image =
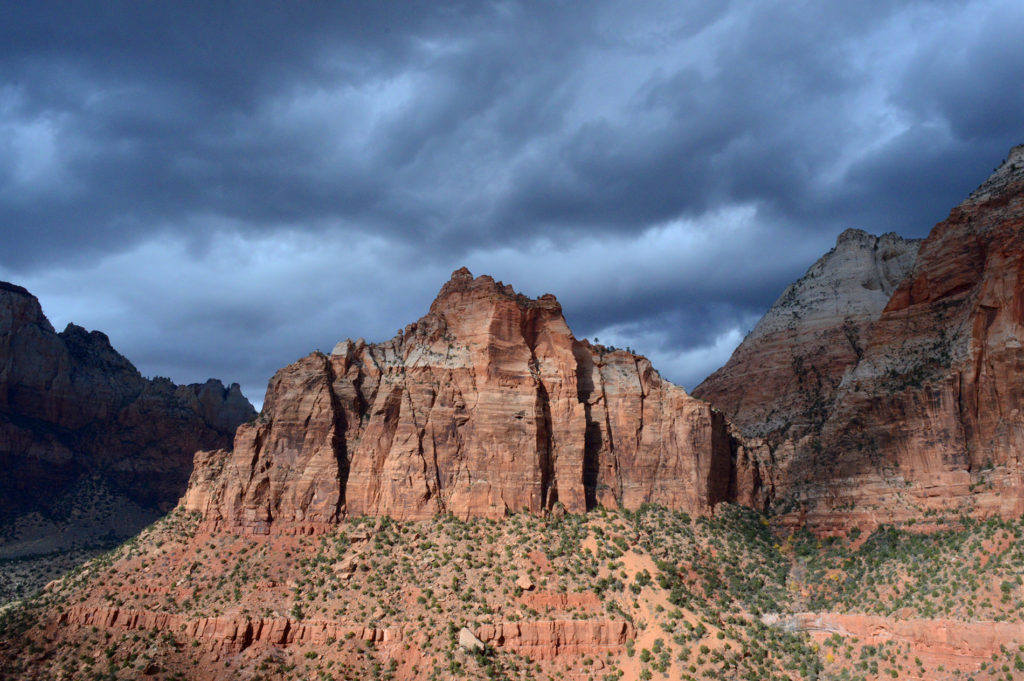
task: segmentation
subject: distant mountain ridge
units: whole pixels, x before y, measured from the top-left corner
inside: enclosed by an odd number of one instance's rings
[[[195,450],[227,444],[238,425],[256,416],[236,383],[226,388],[219,380],[179,386],[165,378],[145,379],[127,359],[114,350],[105,334],[70,324],[58,334],[44,314],[38,300],[21,286],[0,281],[0,463],[5,473],[0,479],[0,515],[6,540],[0,544],[0,556],[11,557],[69,548],[112,535],[131,535],[160,512],[173,506],[184,490],[191,468]],[[103,497],[109,511],[83,510],[85,492]]]

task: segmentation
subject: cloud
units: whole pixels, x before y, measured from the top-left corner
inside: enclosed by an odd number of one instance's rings
[[[248,398],[259,402],[269,376],[280,367],[318,348],[329,351],[335,342],[348,335],[366,335],[377,341],[392,336],[396,328],[424,312],[432,296],[425,287],[418,296],[410,288],[410,279],[391,280],[381,264],[399,266],[404,259],[413,278],[418,274],[412,251],[384,240],[367,237],[355,243],[336,233],[320,236],[296,231],[254,237],[226,232],[215,235],[199,253],[191,249],[187,240],[170,236],[145,242],[136,247],[83,266],[62,268],[20,279],[42,302],[44,311],[58,329],[70,322],[107,331],[115,348],[130,358],[145,375],[168,375],[181,382],[200,382],[211,376],[240,381]],[[431,271],[424,275],[432,288],[441,274]]]
[[[345,230],[324,228],[315,233],[286,227],[258,236],[224,227],[197,250],[186,236],[167,235],[93,261],[53,269],[17,280],[39,297],[47,314],[58,329],[70,322],[107,332],[116,348],[132,360],[145,375],[166,375],[183,382],[200,382],[211,376],[240,381],[247,396],[258,402],[268,377],[278,368],[316,349],[328,350],[345,337],[382,341],[424,314],[437,291],[453,270],[466,263],[478,274],[490,273],[534,297],[553,291],[560,299],[569,323],[578,337],[599,336],[616,345],[629,346],[665,362],[661,369],[666,378],[690,384],[717,367],[722,354],[718,339],[713,349],[703,348],[707,337],[731,338],[738,323],[751,327],[763,309],[761,295],[774,296],[791,270],[824,248],[813,242],[774,262],[776,285],[763,287],[767,269],[752,267],[774,235],[748,235],[758,216],[752,208],[736,208],[711,217],[705,224],[679,221],[653,228],[637,239],[621,235],[592,238],[557,247],[549,239],[537,238],[516,248],[479,249],[463,257],[422,259],[418,243],[368,235],[354,237]]]
[[[102,329],[145,371],[193,381],[210,375],[242,380],[251,395],[274,369],[315,347],[351,334],[380,339],[422,314],[440,284],[462,263],[531,293],[555,292],[578,335],[614,337],[656,358],[666,375],[689,384],[720,361],[726,347],[848,227],[919,237],[982,180],[1011,145],[1024,141],[1019,40],[1024,12],[1010,1],[811,3],[734,2],[456,3],[348,3],[164,5],[153,3],[9,4],[0,9],[0,275],[30,287],[53,316]]]

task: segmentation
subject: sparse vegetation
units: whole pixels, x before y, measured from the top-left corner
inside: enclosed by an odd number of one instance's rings
[[[918,535],[906,528],[882,527],[865,537],[819,539],[804,531],[791,536],[773,533],[767,519],[747,509],[723,504],[713,517],[697,518],[651,505],[632,512],[599,509],[587,515],[512,515],[500,521],[442,516],[418,523],[359,517],[317,536],[206,534],[197,517],[178,510],[113,551],[96,558],[41,595],[3,611],[0,641],[27,640],[29,645],[7,650],[2,674],[16,678],[105,678],[122,670],[167,670],[162,678],[196,678],[189,672],[215,665],[226,678],[298,679],[391,678],[615,679],[878,679],[926,673],[932,678],[1002,678],[1019,672],[1021,650],[1006,646],[983,672],[938,671],[934,659],[901,641],[880,642],[806,632],[787,624],[789,614],[805,610],[908,618],[1019,621],[1023,594],[1022,522],[960,520],[958,528]],[[458,646],[458,633],[464,626],[488,639],[487,626],[526,626],[533,622],[619,622],[628,635],[552,656],[507,639],[472,652]],[[222,656],[223,640],[190,632],[188,623],[210,618],[237,621],[320,623],[283,648],[258,641],[243,655]],[[100,611],[158,612],[174,618],[167,627],[74,624],[56,629],[51,618],[73,606]]]

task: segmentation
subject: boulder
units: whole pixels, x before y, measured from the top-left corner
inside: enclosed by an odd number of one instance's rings
[[[485,644],[471,631],[468,628],[462,627],[458,634],[458,643],[460,647],[469,652],[473,652],[485,649]]]

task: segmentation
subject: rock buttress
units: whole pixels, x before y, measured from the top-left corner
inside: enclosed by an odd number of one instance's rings
[[[634,508],[648,501],[703,514],[735,490],[736,445],[723,416],[660,377],[645,358],[575,340],[553,295],[531,300],[499,282],[460,270],[445,284],[427,315],[384,344],[343,341],[327,356],[315,353],[280,371],[269,384],[263,415],[238,431],[233,453],[202,453],[185,504],[219,523],[262,531],[271,523],[313,530],[344,516],[368,515],[418,520],[439,513],[496,518],[515,511],[542,512],[560,504],[573,513],[601,504]]]
[[[38,300],[22,287],[0,281],[0,465],[6,473],[0,477],[0,520],[16,529],[1,543],[4,558],[63,550],[71,545],[108,542],[112,536],[128,536],[174,505],[186,488],[196,450],[230,445],[237,426],[256,415],[236,384],[226,387],[214,378],[202,384],[178,385],[165,378],[145,379],[128,360],[116,351],[105,334],[70,324],[58,334],[44,315]]]
[[[906,519],[928,510],[1018,516],[1024,511],[1024,472],[1019,454],[1024,448],[1024,348],[1024,147],[1016,147],[996,172],[918,245],[887,235],[876,239],[854,231],[844,233],[836,247],[785,293],[725,366],[694,391],[721,406],[751,438],[745,445],[771,464],[758,467],[762,486],[778,512],[790,511],[793,524],[808,522],[825,532]]]

